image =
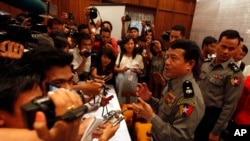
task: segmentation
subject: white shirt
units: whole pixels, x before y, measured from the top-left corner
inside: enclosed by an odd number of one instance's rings
[[[72,63],[70,63],[74,66],[73,67],[74,70],[78,68],[82,62],[83,60],[83,59],[80,54],[79,52],[80,52],[79,48],[77,47],[74,48],[69,50],[69,52],[73,54],[74,57]],[[90,55],[87,59],[86,63],[85,63],[83,71],[86,72],[90,72],[91,58],[91,57]]]
[[[129,57],[124,54],[122,57],[120,64],[120,68],[124,68],[125,66],[129,68],[135,68],[144,69],[144,65],[143,63],[142,56],[138,54],[137,54],[133,60],[132,56]],[[117,59],[116,58],[116,63],[114,64],[118,65],[119,63],[120,58],[120,54],[119,52]]]
[[[237,62],[234,63],[238,66],[239,68],[242,61],[241,60]]]
[[[243,71],[243,75],[246,77],[250,75],[250,65],[246,65]]]

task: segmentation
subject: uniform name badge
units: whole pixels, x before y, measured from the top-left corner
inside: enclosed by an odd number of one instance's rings
[[[176,96],[172,93],[168,93],[168,94],[165,99],[165,103],[170,107],[172,107],[174,102],[175,102],[176,98]]]

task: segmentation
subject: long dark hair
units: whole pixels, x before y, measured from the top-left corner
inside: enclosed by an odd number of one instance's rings
[[[113,49],[109,48],[104,48],[100,54],[99,53],[98,59],[101,63],[101,59],[103,55],[106,55],[110,60],[111,58],[111,62],[108,64],[107,69],[111,69],[113,71],[115,63],[116,57],[115,57]],[[100,62],[100,67],[102,65]]]
[[[135,42],[134,38],[131,37],[133,36],[128,36],[124,38],[123,39],[121,42],[121,50],[120,57],[121,57],[126,53],[125,44],[127,43],[132,39],[135,44]],[[135,45],[134,43],[134,48],[132,54],[132,59],[134,59],[135,58],[137,53],[135,49]]]
[[[155,45],[155,43],[151,43],[150,46],[150,52],[155,56],[157,55],[157,51],[156,53],[153,48]],[[162,40],[156,39],[155,39],[151,42],[158,41],[159,41],[161,46],[161,50],[164,51],[164,46]]]

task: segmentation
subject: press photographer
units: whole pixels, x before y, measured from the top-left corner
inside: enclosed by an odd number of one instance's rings
[[[74,58],[72,63],[74,71],[78,73],[80,81],[84,81],[89,79],[91,67],[96,61],[97,56],[97,52],[94,51],[96,50],[92,50],[92,43],[91,36],[88,34],[81,33],[78,39],[78,47],[74,49],[71,53],[73,54]]]
[[[72,12],[67,12],[69,13],[63,12],[62,16],[61,16],[64,21],[65,26],[66,30],[66,34],[67,32],[68,36],[72,36],[74,33],[78,32],[77,23],[76,25],[75,18]]]

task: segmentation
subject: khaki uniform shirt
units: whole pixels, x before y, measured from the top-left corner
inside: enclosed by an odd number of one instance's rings
[[[191,72],[183,77],[177,79],[171,80],[171,85],[169,83],[163,90],[161,99],[152,98],[147,102],[159,113],[151,119],[152,126],[152,134],[156,141],[192,141],[194,137],[194,132],[197,126],[204,115],[205,107],[201,92]],[[188,98],[184,98],[183,84],[187,81],[191,82],[192,87],[191,89],[195,96]],[[172,84],[172,90],[168,91],[171,86]]]
[[[206,107],[211,108],[221,108],[222,110],[216,123],[212,131],[215,135],[219,135],[226,127],[228,122],[232,116],[233,112],[234,112],[237,105],[237,102],[240,97],[243,88],[244,80],[242,73],[236,65],[232,63],[234,61],[230,60],[229,60],[221,64],[215,66],[214,63],[215,59],[213,59],[209,62],[206,62],[202,64],[201,71],[199,85],[202,91],[202,92]]]

